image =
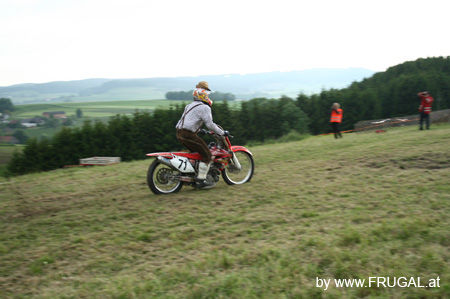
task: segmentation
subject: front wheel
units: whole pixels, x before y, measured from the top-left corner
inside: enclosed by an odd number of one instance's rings
[[[253,175],[254,171],[254,162],[253,157],[248,153],[243,151],[239,151],[234,153],[239,161],[241,165],[241,169],[240,170],[235,167],[233,163],[229,163],[227,167],[222,171],[222,176],[224,180],[227,184],[232,185],[243,184],[250,181]]]
[[[147,173],[147,183],[152,192],[156,194],[166,194],[175,193],[179,191],[182,187],[183,183],[179,179],[179,172],[168,166],[159,162],[158,160],[155,160],[150,166]]]

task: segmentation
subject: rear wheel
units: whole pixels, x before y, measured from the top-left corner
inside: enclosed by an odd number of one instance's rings
[[[254,162],[253,157],[248,153],[243,151],[239,151],[234,153],[239,161],[241,165],[241,169],[240,170],[235,167],[233,163],[229,163],[227,167],[222,171],[222,176],[225,182],[230,185],[243,184],[250,181],[253,175],[254,171]]]
[[[176,193],[181,189],[183,184],[178,177],[180,173],[166,165],[161,163],[156,159],[150,166],[147,173],[147,183],[152,192],[156,194],[165,194]]]

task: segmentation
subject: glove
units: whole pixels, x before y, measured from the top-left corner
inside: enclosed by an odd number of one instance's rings
[[[230,135],[229,131],[225,130],[224,131],[224,135],[222,136],[230,136]]]

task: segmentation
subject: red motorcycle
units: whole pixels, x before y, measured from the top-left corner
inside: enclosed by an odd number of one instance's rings
[[[150,166],[147,175],[147,183],[150,189],[156,194],[168,194],[178,192],[184,184],[190,185],[196,187],[195,179],[201,157],[199,153],[177,152],[160,152],[156,153],[150,153],[145,156],[157,157]],[[214,187],[217,183],[221,175],[226,183],[229,185],[243,184],[250,181],[254,172],[254,161],[251,152],[243,146],[232,146],[230,140],[231,136],[220,136],[211,131],[202,130],[203,133],[208,134],[214,137],[216,141],[209,144],[209,148],[213,157],[213,161],[206,178],[208,188]]]

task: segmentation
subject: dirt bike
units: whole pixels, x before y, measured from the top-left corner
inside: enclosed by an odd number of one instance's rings
[[[176,152],[158,152],[146,154],[147,156],[156,158],[149,167],[147,174],[147,183],[152,192],[156,194],[168,194],[178,192],[184,184],[190,185],[196,187],[195,177],[198,171],[198,165],[201,159],[200,153]],[[234,185],[243,184],[250,181],[254,172],[254,162],[252,153],[243,146],[232,146],[230,140],[234,136],[220,136],[211,131],[201,130],[202,133],[211,135],[215,138],[216,142],[211,142],[208,146],[211,152],[213,159],[212,163],[206,178],[206,188],[210,188],[215,186],[219,180],[221,174],[227,185]]]

